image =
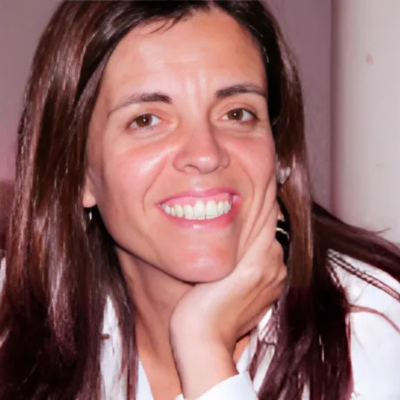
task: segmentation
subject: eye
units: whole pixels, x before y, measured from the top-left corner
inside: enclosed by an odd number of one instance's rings
[[[227,120],[242,122],[251,121],[255,119],[256,118],[255,114],[243,108],[235,108],[226,113],[222,119]]]
[[[134,128],[140,128],[138,129],[144,128],[148,128],[152,127],[156,125],[160,122],[159,118],[152,114],[147,113],[139,116],[134,119],[131,124]]]

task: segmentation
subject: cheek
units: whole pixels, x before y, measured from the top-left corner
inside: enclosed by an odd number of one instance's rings
[[[146,149],[134,148],[124,151],[116,151],[103,155],[103,180],[109,194],[111,193],[116,203],[128,201],[132,205],[131,201],[142,203],[147,193],[162,170],[164,165],[164,156],[161,150],[154,147],[150,147]]]
[[[246,165],[251,176],[254,180],[254,183],[261,188],[265,187],[271,180],[272,177],[275,173],[275,168],[276,162],[275,155],[274,151],[271,151],[271,148],[266,146],[257,146],[250,154],[246,154]]]
[[[276,160],[274,143],[272,139],[272,135],[268,135],[234,142],[231,145],[231,152],[234,153],[239,163],[253,185],[255,191],[261,191],[266,190],[266,185],[272,183],[271,179],[275,174],[275,170]]]
[[[235,155],[249,184],[248,196],[243,203],[243,223],[241,229],[238,247],[238,257],[241,258],[248,247],[254,240],[256,235],[260,230],[270,213],[276,201],[276,181],[275,177],[276,169],[276,160],[274,143],[271,135],[249,139],[245,144],[237,143],[234,149]]]
[[[136,250],[136,244],[140,239],[145,228],[142,222],[146,212],[147,196],[157,178],[162,171],[164,166],[163,154],[157,149],[131,149],[124,151],[117,151],[104,152],[100,178],[96,187],[96,196],[99,210],[105,225],[110,234],[119,245],[131,251]]]

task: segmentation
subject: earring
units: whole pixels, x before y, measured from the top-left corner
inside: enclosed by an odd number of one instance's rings
[[[283,167],[280,162],[279,159],[276,164],[276,171],[277,181],[279,185],[283,185],[291,174],[291,168],[289,167]]]
[[[92,226],[93,213],[91,209],[86,209],[84,213],[85,215],[85,229],[87,233]]]
[[[287,264],[289,258],[291,238],[291,230],[288,212],[281,199],[279,198],[277,199],[282,215],[282,219],[278,219],[276,229],[275,235],[276,239],[281,245],[283,249],[284,257],[284,263]]]
[[[280,185],[283,185],[291,174],[291,169],[290,167],[282,168],[280,167],[277,171],[277,180]]]

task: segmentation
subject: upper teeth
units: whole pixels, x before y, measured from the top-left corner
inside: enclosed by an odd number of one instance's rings
[[[166,204],[162,204],[162,207],[166,213],[180,218],[191,219],[211,219],[216,218],[222,215],[227,213],[231,210],[232,206],[229,201],[224,201],[216,202],[212,200],[208,201],[204,204],[201,200],[197,200],[194,206],[189,205],[185,205],[181,206],[179,204],[172,206]]]

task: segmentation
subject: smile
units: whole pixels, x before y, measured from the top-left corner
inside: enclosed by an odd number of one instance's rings
[[[186,219],[191,220],[197,220],[214,219],[226,214],[232,209],[232,201],[231,199],[223,201],[208,200],[208,201],[197,199],[194,205],[188,204],[161,204],[161,208],[165,211],[164,212],[174,217]]]

